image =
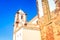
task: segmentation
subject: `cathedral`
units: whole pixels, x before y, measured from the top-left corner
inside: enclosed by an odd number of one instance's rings
[[[21,10],[18,11],[15,16],[14,27],[14,28],[13,32],[14,30],[13,35],[13,40],[60,40],[60,0],[54,0],[56,6],[55,11],[54,9],[51,13],[50,10],[48,0],[41,0],[42,4],[43,14],[44,14],[41,18],[40,12],[41,14],[40,10],[41,12],[40,7],[40,0],[36,0],[37,7],[38,13],[37,14],[31,21],[27,22],[26,19],[26,13]]]

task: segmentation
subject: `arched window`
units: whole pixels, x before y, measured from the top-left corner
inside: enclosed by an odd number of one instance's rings
[[[23,19],[23,15],[21,15],[21,19]]]

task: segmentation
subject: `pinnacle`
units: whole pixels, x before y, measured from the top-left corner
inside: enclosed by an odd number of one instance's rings
[[[23,10],[20,9],[18,12],[21,14],[24,14]]]

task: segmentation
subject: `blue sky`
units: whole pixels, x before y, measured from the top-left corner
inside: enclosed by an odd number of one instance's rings
[[[27,21],[30,21],[35,15],[36,17],[37,11],[36,4],[36,0],[0,0],[0,40],[12,40],[13,36],[12,38],[13,34],[13,27],[14,21],[14,17],[16,13],[19,9],[23,10],[27,15]],[[52,4],[52,6],[53,6],[53,5]]]
[[[34,0],[0,0],[0,40],[12,40],[13,32],[13,27],[14,21],[14,17],[16,13],[19,9],[22,9],[27,15],[27,21],[31,20],[37,13],[36,6],[36,1]]]

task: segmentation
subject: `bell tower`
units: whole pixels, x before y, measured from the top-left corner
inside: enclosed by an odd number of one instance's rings
[[[16,28],[20,27],[26,23],[26,17],[25,13],[21,10],[20,10],[16,13],[15,17],[15,21],[14,26]]]
[[[14,29],[14,31],[13,40],[22,40],[22,34],[21,36],[22,32],[22,29],[21,29],[24,25],[26,22],[26,14],[21,10],[20,10],[16,13],[15,18]],[[19,31],[18,32],[18,30],[19,30]]]

